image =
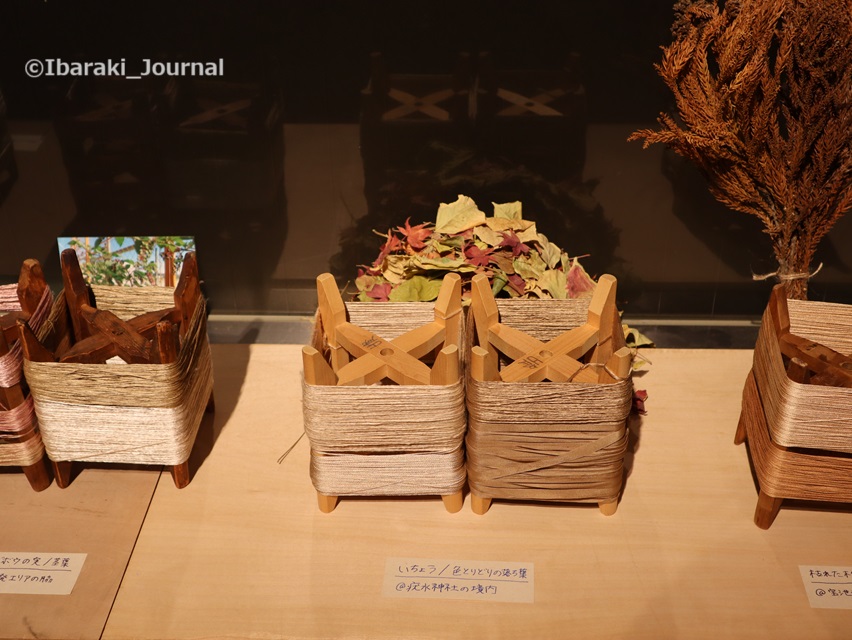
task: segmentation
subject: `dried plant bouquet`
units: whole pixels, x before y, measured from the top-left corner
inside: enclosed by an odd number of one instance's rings
[[[682,0],[677,3],[672,45],[665,47],[662,62],[655,67],[674,95],[678,114],[663,113],[659,118],[660,130],[637,130],[629,139],[664,144],[696,164],[707,179],[713,196],[730,208],[759,217],[771,239],[778,267],[774,275],[785,284],[788,297],[806,299],[813,255],[821,239],[852,204],[852,0],[799,1],[795,0],[728,0],[721,5],[709,0]]]

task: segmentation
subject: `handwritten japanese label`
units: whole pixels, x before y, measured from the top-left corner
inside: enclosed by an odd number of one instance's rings
[[[383,589],[383,595],[387,597],[462,599],[496,602],[507,602],[534,603],[534,565],[530,563],[491,561],[466,561],[412,558],[387,558]]]
[[[801,576],[812,608],[827,608],[852,609],[852,567],[816,566],[806,566],[800,565]]]
[[[0,594],[68,595],[72,592],[87,555],[83,553],[43,553],[21,552],[0,552]]]

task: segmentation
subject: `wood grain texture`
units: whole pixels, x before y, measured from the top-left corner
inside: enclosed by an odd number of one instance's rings
[[[69,489],[61,489],[55,483],[38,493],[33,491],[22,473],[0,473],[0,511],[3,515],[4,526],[0,535],[0,555],[5,551],[29,551],[41,553],[75,552],[88,554],[74,591],[69,596],[0,595],[0,638],[7,640],[28,638],[96,640],[100,637],[160,474],[160,467],[126,469],[86,468]]]
[[[213,345],[218,411],[205,435],[208,450],[190,486],[177,491],[170,479],[159,483],[142,527],[142,518],[158,474],[142,470],[85,469],[69,489],[33,493],[21,473],[0,474],[0,512],[17,514],[2,529],[5,548],[84,551],[90,554],[74,595],[64,598],[0,597],[0,638],[98,638],[102,627],[105,640],[183,638],[538,638],[747,639],[805,638],[821,640],[848,637],[850,611],[810,609],[799,574],[799,565],[849,564],[850,509],[826,510],[783,509],[769,533],[756,528],[752,520],[757,496],[744,448],[730,442],[740,411],[742,389],[753,358],[749,350],[654,350],[650,371],[636,378],[636,387],[648,390],[648,415],[631,421],[630,470],[616,514],[605,518],[594,504],[586,508],[496,501],[484,517],[465,509],[450,515],[427,499],[361,499],[342,502],[331,516],[319,512],[308,475],[309,449],[303,438],[279,465],[277,460],[299,437],[301,349],[296,345]],[[536,570],[535,603],[519,605],[447,600],[390,599],[380,595],[385,560],[388,556],[533,562]],[[113,607],[112,602],[136,533],[140,535]]]
[[[631,423],[630,471],[617,512],[606,518],[595,504],[585,508],[496,501],[484,517],[466,508],[451,516],[428,499],[362,499],[341,502],[331,516],[319,512],[308,476],[309,448],[303,439],[279,466],[275,460],[300,437],[300,347],[281,345],[214,347],[220,408],[215,421],[230,416],[211,453],[189,487],[178,492],[170,483],[160,483],[103,638],[242,638],[548,638],[570,636],[584,638],[838,638],[848,634],[849,611],[810,610],[801,583],[798,564],[848,562],[849,512],[785,510],[769,533],[759,529],[752,522],[757,493],[749,471],[745,448],[730,443],[740,410],[742,387],[753,358],[750,351],[654,350],[651,370],[636,379],[637,387],[649,390],[648,415]],[[380,596],[387,556],[532,561],[536,570],[535,603],[520,605],[443,600],[391,599]],[[244,379],[230,360],[240,361],[250,352]]]

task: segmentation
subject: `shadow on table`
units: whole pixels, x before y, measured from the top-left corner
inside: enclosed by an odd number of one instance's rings
[[[193,478],[200,467],[210,454],[222,431],[228,423],[240,397],[245,378],[250,355],[249,348],[244,345],[214,345],[212,349],[215,405],[215,411],[204,413],[189,460],[190,478]]]
[[[628,438],[628,442],[624,460],[623,482],[621,494],[619,501],[620,502],[627,490],[629,479],[632,474],[636,454],[640,448],[641,432],[644,421],[643,415],[639,413],[636,409],[632,409],[627,420]],[[641,378],[647,371],[637,371],[633,373],[634,381],[634,388],[637,390],[642,388]]]

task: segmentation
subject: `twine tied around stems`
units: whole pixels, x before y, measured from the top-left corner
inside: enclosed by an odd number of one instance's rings
[[[790,281],[804,279],[811,279],[820,272],[823,267],[822,261],[812,273],[802,272],[787,274],[781,274],[777,271],[764,274],[751,274],[754,281],[764,281],[774,276],[780,281]]]

